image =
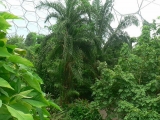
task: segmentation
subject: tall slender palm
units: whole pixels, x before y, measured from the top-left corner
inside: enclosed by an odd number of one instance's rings
[[[51,20],[49,19],[54,18],[58,19],[56,25],[51,26],[50,28],[53,32],[54,35],[51,38],[53,42],[53,47],[50,53],[50,58],[53,60],[58,59],[59,61],[57,77],[55,79],[62,82],[60,82],[62,90],[61,94],[62,98],[62,102],[68,102],[68,97],[67,97],[75,87],[75,83],[78,82],[82,82],[83,79],[82,76],[83,61],[88,61],[95,56],[92,54],[94,51],[94,41],[93,41],[91,36],[92,36],[91,30],[92,28],[89,23],[90,16],[88,6],[90,5],[88,1],[86,0],[65,0],[65,4],[63,4],[59,1],[60,2],[49,2],[47,1],[43,2],[41,1],[39,6],[36,7],[40,9],[45,8],[49,9],[53,11],[46,17],[46,21]],[[74,93],[76,93],[75,90]]]

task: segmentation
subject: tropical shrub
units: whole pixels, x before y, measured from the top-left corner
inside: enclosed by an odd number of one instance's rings
[[[95,95],[95,100],[92,104],[102,109],[106,110],[107,114],[108,114],[107,119],[110,120],[113,118],[118,117],[118,119],[129,120],[133,119],[134,120],[140,119],[145,120],[160,120],[160,95],[159,97],[160,91],[160,86],[159,88],[160,83],[159,79],[160,73],[160,54],[159,56],[160,48],[160,41],[159,37],[150,38],[150,25],[144,24],[142,31],[142,35],[138,39],[136,46],[131,50],[128,45],[124,44],[123,48],[121,50],[121,56],[118,61],[118,64],[112,69],[108,68],[106,63],[100,63],[99,68],[101,72],[100,79],[97,79],[96,83],[92,87],[94,97]]]
[[[102,120],[102,118],[99,112],[98,113],[98,109],[93,108],[89,103],[88,101],[84,100],[77,100],[72,104],[70,104],[68,108],[66,109],[68,109],[68,113],[70,116],[70,120]]]
[[[63,107],[63,112],[58,111],[57,113],[54,109],[54,112],[52,112],[52,115],[55,120],[102,120],[102,118],[98,110],[98,109],[92,107],[88,101],[87,100],[83,100],[79,99],[75,101],[74,102],[74,103],[69,104]]]
[[[5,20],[12,19],[19,19],[18,17],[9,13],[5,12],[0,12],[0,120],[16,120],[14,119],[23,120],[36,120],[49,119],[50,115],[48,111],[47,110],[47,106],[53,106],[57,108],[58,109],[60,109],[57,105],[50,101],[45,98],[45,94],[42,91],[40,85],[44,83],[43,82],[41,78],[34,72],[33,64],[29,61],[21,56],[21,49],[16,49],[16,46],[7,44],[6,31],[10,26],[10,24]]]

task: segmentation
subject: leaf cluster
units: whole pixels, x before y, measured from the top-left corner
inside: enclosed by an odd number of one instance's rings
[[[7,44],[6,31],[10,26],[10,24],[5,20],[12,19],[18,19],[18,17],[6,12],[0,12],[0,120],[15,120],[13,119],[24,120],[45,119],[49,119],[50,115],[48,111],[47,110],[47,106],[52,106],[58,108],[56,109],[60,109],[57,105],[50,101],[46,99],[44,94],[41,89],[40,85],[44,83],[43,82],[41,78],[34,72],[33,64],[28,60],[22,57],[21,58],[21,53],[25,51],[20,49],[16,49],[15,50],[16,46]]]

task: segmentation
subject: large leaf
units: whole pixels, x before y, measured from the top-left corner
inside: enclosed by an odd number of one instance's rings
[[[18,46],[6,44],[7,49],[9,53],[13,53],[14,49]]]
[[[14,97],[15,95],[17,99],[28,98],[32,98],[30,97],[26,96],[34,90],[32,89],[30,90],[23,91],[18,94],[14,95]]]
[[[23,101],[24,101],[32,105],[32,106],[40,108],[48,106],[49,105],[42,102],[34,100],[28,99],[23,99]]]
[[[6,96],[9,97],[8,93],[1,88],[0,87],[0,92]]]
[[[3,104],[2,107],[0,109],[0,120],[10,120],[8,119],[12,117],[5,106]]]
[[[0,120],[10,120],[11,116],[12,115],[6,114],[0,114]]]
[[[2,78],[0,78],[0,87],[4,87],[9,88],[13,90],[14,90],[7,81]]]
[[[25,73],[27,74],[23,74],[23,77],[24,79],[28,84],[30,86],[36,90],[41,93],[42,92],[41,89],[39,82],[35,79],[32,78],[34,78],[30,72]]]
[[[58,110],[62,111],[60,107],[56,104],[50,100],[49,99],[49,103],[50,105]]]
[[[15,103],[10,105],[10,107],[12,107],[14,109],[21,111],[26,114],[29,114],[31,109],[33,108],[28,104],[29,103],[24,102],[21,100],[17,100]],[[22,106],[23,106],[23,107],[22,108]]]
[[[37,108],[36,111],[38,112],[39,118],[40,120],[44,120],[43,112],[41,108]]]
[[[16,55],[13,55],[9,57],[9,60],[14,63],[24,64],[23,65],[34,67],[33,66],[33,65],[30,61],[26,59]]]
[[[15,73],[14,68],[8,65],[4,64],[3,65],[3,66],[6,70],[10,72]]]
[[[20,18],[10,13],[6,12],[0,12],[0,16],[1,16],[5,19],[20,19]]]
[[[4,31],[5,33],[6,31],[10,26],[10,25],[1,15],[0,18],[0,30]]]
[[[51,116],[49,112],[48,112],[46,108],[42,108],[42,110],[45,118],[45,116]]]
[[[1,47],[0,48],[0,57],[8,57],[12,55],[7,51],[7,48]]]
[[[36,74],[33,74],[33,79],[37,80],[40,84],[44,84],[42,79]]]
[[[20,100],[16,100],[16,102],[15,103],[10,105],[10,107],[11,107],[17,110],[22,111],[22,112],[27,114],[30,113],[33,108],[33,106],[32,106],[28,103],[24,101],[21,99]],[[23,106],[23,107],[22,108],[22,106]]]
[[[31,114],[26,114],[21,111],[15,109],[7,105],[6,106],[11,115],[19,120],[34,120]]]

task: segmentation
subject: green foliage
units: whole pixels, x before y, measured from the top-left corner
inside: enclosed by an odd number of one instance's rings
[[[136,119],[150,120],[154,119],[155,120],[160,120],[160,113],[159,108],[160,104],[159,99],[160,99],[159,94],[159,89],[160,91],[159,84],[160,84],[159,79],[160,71],[159,73],[160,66],[159,68],[160,60],[159,62],[160,56],[159,57],[160,45],[160,41],[157,37],[153,38],[150,37],[150,33],[149,26],[145,24],[142,30],[142,35],[138,38],[138,42],[135,47],[131,50],[127,44],[124,44],[120,54],[121,54],[120,58],[118,59],[118,63],[113,69],[109,69],[106,63],[100,63],[99,68],[98,68],[101,72],[100,79],[97,79],[96,83],[92,86],[93,94],[95,97],[93,104],[101,109],[105,109],[108,114],[107,118],[109,120],[118,116],[119,119],[128,120],[133,119],[138,120]]]
[[[95,78],[98,78],[99,73],[97,70],[97,60],[104,61],[108,61],[110,68],[117,64],[120,53],[121,46],[125,43],[129,44],[131,48],[131,43],[130,38],[123,30],[131,25],[138,25],[138,19],[134,16],[125,16],[124,19],[121,19],[120,23],[116,29],[114,30],[110,25],[113,20],[112,10],[114,1],[108,0],[103,4],[102,4],[101,0],[93,0],[92,4],[87,0],[75,0],[77,1],[69,0],[65,0],[63,4],[61,1],[52,2],[46,1],[41,1],[37,8],[40,9],[50,9],[51,13],[46,17],[46,22],[53,18],[57,20],[56,24],[49,26],[49,30],[53,32],[45,37],[39,48],[38,55],[34,61],[38,73],[44,80],[44,92],[53,94],[53,98],[60,98],[61,104],[65,103],[69,103],[78,98],[84,99],[93,100],[91,95],[92,91],[89,87],[95,82]]]
[[[66,0],[64,6],[60,1],[56,2],[50,2],[46,1],[44,2],[40,2],[39,8],[44,8],[51,9],[54,11],[46,17],[46,21],[52,18],[57,18],[57,24],[50,27],[53,33],[47,36],[43,43],[39,54],[39,58],[37,64],[38,71],[42,78],[48,78],[45,82],[46,87],[47,91],[52,91],[53,95],[54,93],[53,89],[58,90],[60,95],[59,95],[61,99],[61,103],[67,103],[72,101],[79,94],[76,87],[81,85],[85,79],[84,74],[83,68],[88,64],[88,66],[93,66],[95,60],[95,56],[94,38],[91,32],[92,27],[89,22],[87,9],[86,6],[91,5],[86,2],[88,1],[80,0],[75,1],[71,0]],[[95,81],[92,78],[87,80]],[[48,55],[44,55],[44,53],[48,53]],[[48,89],[51,88],[51,90]]]
[[[102,120],[102,118],[99,112],[98,113],[98,109],[94,108],[90,105],[88,101],[84,100],[76,100],[75,102],[68,105],[64,107],[64,108],[63,112],[56,112],[54,111],[52,115],[55,120]]]
[[[30,32],[27,36],[25,40],[25,48],[27,51],[26,58],[33,62],[35,64],[37,62],[37,58],[38,52],[40,48],[41,45],[40,45],[44,39],[45,36],[41,34],[37,34],[32,32]]]
[[[37,37],[36,33],[32,32],[30,32],[27,36],[25,40],[25,44],[26,46],[30,46],[35,45],[36,41],[36,35]]]
[[[74,101],[76,102],[72,104],[68,107],[69,111],[68,112],[71,118],[70,120],[102,120],[102,118],[99,112],[98,113],[98,109],[93,109],[87,101],[83,100],[76,100],[78,101]]]
[[[24,48],[24,44],[25,38],[22,36],[15,35],[13,36],[9,36],[8,39],[7,43],[13,45],[15,45],[19,48]]]
[[[40,120],[45,119],[49,119],[50,115],[47,111],[46,107],[49,106],[57,107],[59,109],[55,104],[45,98],[44,94],[41,89],[40,85],[43,83],[41,79],[34,71],[33,65],[31,62],[24,58],[19,55],[21,54],[16,53],[15,48],[15,46],[6,44],[7,40],[6,35],[6,31],[10,26],[8,22],[5,20],[10,19],[17,19],[18,17],[6,12],[0,12],[0,43],[0,96],[0,120],[16,120],[14,119],[23,120],[32,120],[36,119]]]
[[[16,45],[18,48],[17,47],[14,51],[19,54],[26,57],[28,59],[34,63],[37,61],[37,54],[39,50],[41,42],[43,41],[45,36],[41,34],[37,34],[32,32],[28,34],[26,38],[26,39],[22,36],[15,35],[11,36],[8,37],[8,39],[7,43],[12,45]]]

